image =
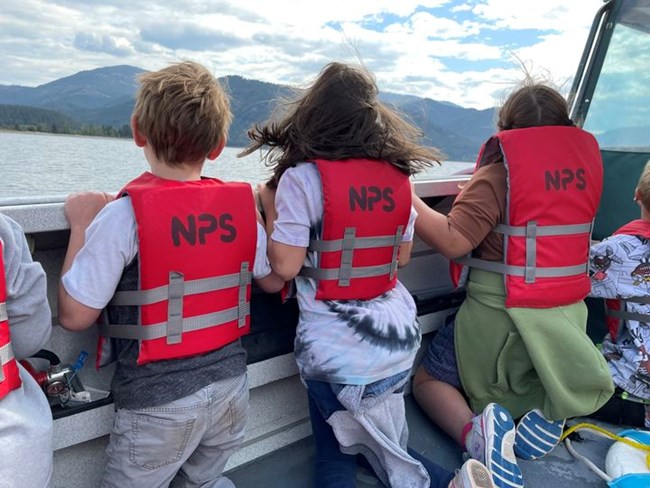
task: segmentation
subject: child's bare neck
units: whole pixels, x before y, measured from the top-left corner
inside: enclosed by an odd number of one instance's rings
[[[201,179],[201,173],[203,164],[183,164],[176,166],[171,166],[161,162],[152,162],[150,165],[152,174],[164,179],[180,181],[189,181]]]
[[[642,204],[641,207],[641,220],[646,221],[650,221],[650,211],[648,211]]]

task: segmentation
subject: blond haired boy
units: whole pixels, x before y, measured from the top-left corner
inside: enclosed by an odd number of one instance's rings
[[[151,169],[126,185],[115,200],[105,193],[85,193],[69,196],[64,207],[72,231],[59,285],[59,321],[68,330],[83,330],[92,326],[105,310],[100,328],[102,349],[118,360],[111,387],[117,412],[109,443],[103,486],[177,486],[233,487],[233,483],[221,475],[225,464],[243,441],[248,405],[246,354],[239,339],[250,327],[249,303],[251,275],[265,292],[279,291],[284,282],[272,272],[266,257],[266,238],[249,184],[229,183],[200,176],[206,159],[216,159],[223,149],[231,119],[229,100],[216,79],[201,64],[184,62],[142,75],[132,118],[133,139],[143,152]]]
[[[627,412],[622,420],[626,423],[650,428],[650,265],[648,260],[650,256],[650,162],[648,160],[633,193],[640,210],[640,218],[627,223],[603,241],[593,243],[590,249],[591,296],[606,299],[608,333],[603,340],[602,349],[617,389],[613,405],[617,405],[618,397],[632,397],[636,402],[629,405],[644,405],[645,413],[643,421],[638,418],[637,411],[632,408],[620,410],[629,412],[633,416],[627,419]],[[611,412],[619,412],[608,407],[596,415],[614,422],[621,419],[604,417]]]

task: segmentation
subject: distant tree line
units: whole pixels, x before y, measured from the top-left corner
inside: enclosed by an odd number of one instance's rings
[[[130,138],[132,136],[130,126],[126,123],[120,127],[105,125],[81,124],[69,117],[57,111],[25,106],[0,104],[0,129],[50,133]]]

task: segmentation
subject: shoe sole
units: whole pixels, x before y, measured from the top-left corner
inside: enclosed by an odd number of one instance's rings
[[[541,458],[551,452],[558,444],[562,435],[564,426],[564,422],[550,422],[543,417],[536,411],[530,411],[521,419],[516,428],[515,443],[515,453],[519,458],[527,460],[533,460]]]
[[[489,470],[486,469],[486,467],[480,464],[473,464],[470,468],[470,474],[473,485],[474,488],[494,488],[494,485],[492,481]]]
[[[515,425],[509,413],[501,405],[493,404],[485,409],[483,413],[483,431],[485,443],[486,460],[485,464],[491,474],[494,485],[499,488],[523,488],[523,476],[517,464],[514,449]],[[486,435],[486,424],[494,426],[492,436]]]

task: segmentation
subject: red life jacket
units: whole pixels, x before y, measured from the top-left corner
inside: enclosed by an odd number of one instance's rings
[[[601,196],[603,175],[601,155],[595,137],[579,128],[564,126],[544,126],[501,131],[486,142],[478,157],[476,169],[489,162],[483,156],[498,151],[502,153],[507,172],[507,206],[505,220],[492,231],[504,234],[504,262],[488,261],[471,257],[457,259],[462,264],[504,274],[506,294],[505,307],[549,308],[575,303],[585,298],[590,291],[590,280],[587,273],[591,230]],[[458,281],[462,274],[456,266],[452,270],[452,280]]]
[[[650,296],[642,296],[624,299],[605,299],[606,313],[606,324],[609,332],[613,340],[616,340],[619,331],[622,324],[622,320],[633,320],[650,323],[650,315],[626,311],[625,302],[630,302],[650,304]],[[624,225],[613,233],[613,235],[622,235],[639,236],[644,238],[650,240],[650,222],[638,219],[630,222]]]
[[[3,243],[0,239],[0,366],[0,399],[5,397],[12,391],[19,388],[22,384],[16,359],[14,357],[10,339],[10,330],[6,306],[7,292],[3,254]]]
[[[299,274],[318,280],[316,299],[354,299],[365,300],[374,298],[394,288],[397,278],[398,251],[409,220],[411,208],[411,190],[408,176],[386,161],[363,159],[347,159],[338,161],[314,160],[321,178],[324,209],[321,236],[311,241],[308,250],[318,252],[317,268],[303,267]]]
[[[254,197],[250,185],[243,183],[227,183],[211,178],[182,182],[162,179],[149,173],[145,173],[126,185],[120,194],[131,198],[137,226],[139,290],[135,291],[117,291],[109,306],[139,306],[139,324],[100,324],[100,333],[106,337],[138,340],[140,344],[138,364],[161,360],[188,357],[212,351],[234,341],[249,332],[251,280],[256,251],[257,229]]]

